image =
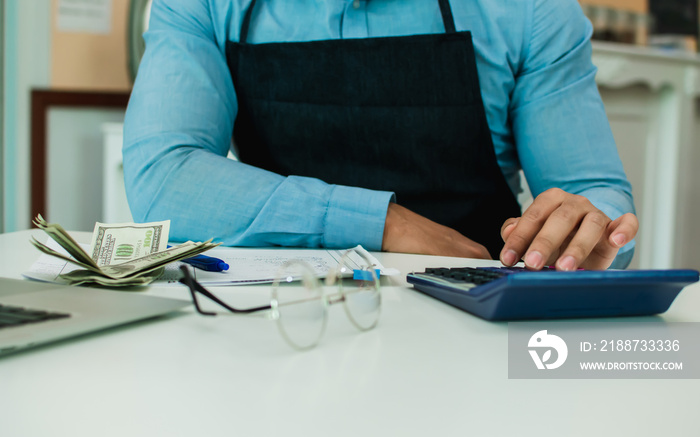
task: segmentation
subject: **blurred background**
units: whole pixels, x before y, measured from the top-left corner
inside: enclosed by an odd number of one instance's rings
[[[39,213],[71,230],[91,231],[96,221],[109,222],[132,221],[123,190],[121,162],[122,122],[132,83],[143,48],[142,34],[148,23],[150,0],[0,0],[0,153],[0,233],[30,228],[32,216]],[[694,250],[700,243],[700,232],[693,222],[700,214],[700,144],[700,57],[698,53],[698,0],[581,0],[579,5],[594,25],[593,59],[599,69],[597,80],[628,177],[632,181],[641,227],[633,267],[657,268],[680,267],[700,268],[700,255]],[[527,204],[527,191],[520,198]]]
[[[580,3],[584,12],[594,25],[594,40],[606,41],[657,47],[665,49],[698,52],[698,2],[693,0],[581,0]]]

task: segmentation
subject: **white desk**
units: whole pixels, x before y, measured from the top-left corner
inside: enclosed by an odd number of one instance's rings
[[[654,435],[697,436],[700,425],[700,380],[508,380],[507,375],[507,324],[483,321],[407,288],[403,276],[383,286],[383,314],[376,330],[358,335],[340,308],[331,308],[327,333],[318,348],[304,353],[292,351],[279,337],[274,323],[260,318],[240,317],[204,318],[187,309],[183,314],[51,345],[0,359],[0,432],[3,437],[38,436],[263,436],[276,435],[331,436],[527,436]],[[0,235],[0,276],[18,277],[39,255],[27,242],[35,230]],[[464,259],[391,254],[378,254],[384,264],[406,271],[430,266],[464,266]],[[694,285],[682,293],[664,318],[670,321],[700,321],[700,285]],[[270,287],[216,289],[239,305],[265,301]],[[146,293],[187,298],[185,288],[153,288]]]

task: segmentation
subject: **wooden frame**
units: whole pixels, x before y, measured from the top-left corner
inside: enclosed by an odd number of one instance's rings
[[[46,215],[46,195],[47,189],[46,185],[47,163],[47,133],[48,111],[53,107],[86,108],[126,108],[129,100],[130,92],[124,92],[63,91],[36,89],[31,91],[31,187],[30,218],[33,219],[38,214]]]

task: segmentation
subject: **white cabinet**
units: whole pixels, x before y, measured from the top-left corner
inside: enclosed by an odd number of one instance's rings
[[[697,105],[700,94],[700,57],[692,54],[671,54],[645,48],[607,43],[593,43],[593,62],[600,69],[596,77],[624,166],[633,187],[640,227],[637,252],[633,266],[644,268],[699,267],[700,256],[693,254],[694,259],[688,258],[688,247],[700,245],[700,231],[691,223],[695,213],[692,198],[700,183],[700,179],[694,177],[696,167],[700,165],[697,152],[696,126],[700,118]]]
[[[127,223],[133,221],[127,201],[124,184],[122,157],[123,131],[123,123],[106,123],[102,125],[102,130],[104,137],[103,172],[104,177],[103,186],[102,220],[106,223]]]

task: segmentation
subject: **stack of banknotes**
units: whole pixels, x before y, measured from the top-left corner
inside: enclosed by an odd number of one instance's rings
[[[81,267],[60,276],[73,285],[87,284],[114,287],[122,287],[144,285],[151,283],[163,274],[166,265],[173,262],[198,255],[220,244],[211,243],[211,240],[204,242],[187,242],[168,249],[169,221],[138,224],[133,223],[113,224],[96,223],[89,252],[85,251],[59,224],[47,223],[40,214],[34,220],[34,224],[45,232],[64,249],[70,256],[59,253],[32,237],[31,243],[42,252]]]

